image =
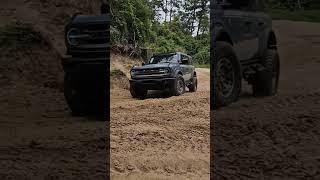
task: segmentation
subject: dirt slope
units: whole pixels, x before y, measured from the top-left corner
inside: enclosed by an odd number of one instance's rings
[[[46,42],[35,46],[29,46],[21,48],[8,47],[0,48],[0,142],[0,180],[13,179],[87,179],[91,178],[98,179],[106,179],[106,132],[106,121],[92,117],[72,117],[64,99],[61,89],[63,74],[60,64],[60,56],[64,53],[63,34],[63,24],[53,20],[56,16],[42,8],[43,13],[39,9],[40,1],[11,0],[0,2],[0,27],[19,21],[32,24],[34,28],[40,32]],[[59,1],[49,1],[54,4]],[[60,9],[57,4],[55,10]]]
[[[278,36],[281,64],[280,93],[275,97],[257,99],[250,96],[251,90],[246,86],[240,102],[212,113],[213,121],[214,145],[215,149],[214,160],[214,176],[217,179],[320,179],[320,85],[319,81],[320,73],[320,24],[313,23],[282,21],[275,21],[274,28]]]

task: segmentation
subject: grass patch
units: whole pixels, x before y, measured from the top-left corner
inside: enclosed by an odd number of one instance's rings
[[[18,24],[5,25],[7,26],[0,27],[0,47],[27,47],[33,45],[39,45],[42,41],[42,39],[40,33],[35,31],[31,25],[27,24],[16,23]]]
[[[210,68],[210,64],[194,64],[195,68]]]
[[[115,70],[111,70],[110,75],[112,77],[125,77],[126,76],[122,71],[118,69],[113,69]]]
[[[290,11],[282,9],[271,9],[273,10],[269,10],[269,13],[274,20],[288,20],[297,21],[314,22],[320,22],[320,11],[318,10],[304,10]]]

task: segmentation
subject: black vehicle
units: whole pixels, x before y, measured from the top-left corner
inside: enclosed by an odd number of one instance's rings
[[[107,95],[109,66],[110,38],[110,26],[111,18],[109,14],[93,15],[87,15],[75,14],[65,29],[65,39],[67,50],[66,57],[62,58],[62,63],[65,74],[64,83],[64,90],[65,98],[70,108],[74,114],[82,114],[92,110],[93,111],[102,111],[107,109]]]
[[[242,84],[242,79],[245,79],[252,87],[254,95],[263,96],[271,96],[277,94],[280,68],[279,56],[277,50],[277,41],[276,36],[272,28],[272,20],[265,12],[265,4],[263,0],[215,0],[211,5],[211,26],[212,48],[212,68],[211,78],[213,82],[211,84],[211,100],[212,104],[211,109],[216,109],[220,107],[228,105],[238,100]]]
[[[151,58],[148,64],[144,64],[141,66],[133,66],[130,72],[131,73],[130,88],[131,95],[135,98],[139,98],[142,99],[146,97],[148,90],[169,90],[171,94],[177,96],[181,95],[186,92],[185,88],[188,87],[190,92],[195,92],[197,89],[197,77],[194,66],[192,64],[192,58],[185,54],[178,52],[174,53],[162,54],[155,55]]]

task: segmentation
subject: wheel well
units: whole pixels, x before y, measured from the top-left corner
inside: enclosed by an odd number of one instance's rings
[[[270,32],[269,34],[267,47],[269,48],[267,49],[277,49],[277,41],[276,36],[274,32]]]
[[[232,39],[231,38],[227,32],[223,32],[221,33],[220,33],[216,39],[216,41],[222,41],[227,42],[232,45],[233,45]]]

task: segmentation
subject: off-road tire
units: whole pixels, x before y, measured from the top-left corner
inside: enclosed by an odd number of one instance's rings
[[[86,105],[84,101],[81,97],[81,96],[80,92],[75,89],[74,82],[73,82],[69,73],[65,73],[64,80],[64,94],[66,101],[74,116],[80,116],[85,114],[86,112]]]
[[[141,99],[145,99],[147,95],[148,91],[147,89],[138,88],[130,86],[130,92],[133,98]]]
[[[241,81],[242,79],[241,66],[231,45],[226,42],[221,42],[219,41],[214,44],[213,51],[213,58],[211,66],[212,70],[211,77],[212,82],[211,85],[211,109],[213,110],[218,109],[224,106],[226,106],[238,100],[241,90]],[[232,82],[227,84],[230,86],[231,85],[230,89],[227,94],[223,94],[225,93],[224,87],[226,83],[222,83],[227,79],[231,79],[230,78],[228,73],[228,78],[224,78],[225,74],[222,73],[223,61],[233,70],[228,71],[224,70],[225,73],[227,72],[231,73],[232,78]]]
[[[189,90],[189,92],[196,92],[197,90],[197,85],[198,83],[197,78],[198,77],[194,76],[191,81],[192,81],[190,85],[188,86]]]
[[[256,96],[273,96],[277,94],[278,88],[280,69],[280,62],[278,52],[275,50],[269,49],[271,50],[267,50],[267,51],[261,62],[262,64],[265,68],[263,71],[258,72],[254,75],[252,85],[253,95]]]
[[[183,78],[182,75],[178,74],[175,81],[174,86],[171,90],[172,95],[175,96],[179,96],[185,93],[186,89],[185,91],[186,86]]]

